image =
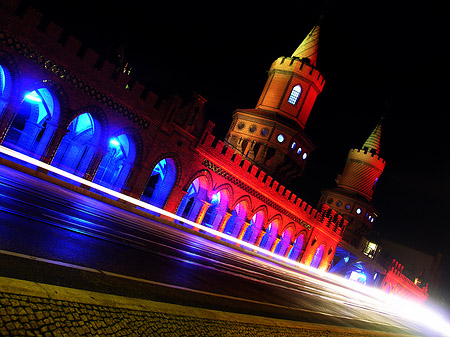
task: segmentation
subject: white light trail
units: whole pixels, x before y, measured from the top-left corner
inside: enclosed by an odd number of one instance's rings
[[[39,167],[79,183],[128,202],[132,204],[169,217],[187,224],[213,235],[232,242],[246,248],[271,257],[276,257],[276,259],[297,268],[311,276],[321,277],[313,279],[315,283],[319,283],[331,290],[341,294],[353,300],[353,303],[361,303],[362,306],[391,315],[422,324],[438,332],[444,336],[450,336],[450,322],[439,313],[428,308],[422,303],[418,303],[410,300],[406,300],[394,295],[388,294],[380,289],[371,287],[348,280],[340,276],[336,275],[310,267],[274,253],[270,251],[223,233],[189,220],[165,210],[92,182],[30,157],[13,150],[0,145],[0,152],[6,155]]]

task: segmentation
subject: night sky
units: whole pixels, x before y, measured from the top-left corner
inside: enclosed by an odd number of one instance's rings
[[[209,2],[198,5],[192,2],[166,2],[162,4],[128,1],[118,3],[92,6],[92,1],[66,1],[62,2],[32,1],[32,5],[101,54],[107,54],[123,43],[125,47],[125,57],[133,67],[131,75],[163,99],[175,94],[187,100],[195,90],[207,99],[207,118],[216,123],[216,137],[223,138],[236,108],[254,108],[264,86],[271,63],[280,56],[290,56],[305,37],[325,10],[325,18],[321,27],[317,66],[326,80],[325,88],[318,98],[307,123],[306,132],[317,148],[311,155],[304,174],[291,189],[310,204],[316,205],[321,189],[334,187],[336,175],[342,172],[349,148],[360,148],[378,122],[383,113],[387,114],[383,129],[381,155],[387,163],[374,195],[373,202],[381,215],[373,226],[383,237],[431,254],[444,253],[448,265],[450,258],[450,249],[448,245],[450,168],[448,156],[450,143],[447,132],[450,61],[445,2],[361,1],[330,1],[326,7],[321,1],[244,2]]]

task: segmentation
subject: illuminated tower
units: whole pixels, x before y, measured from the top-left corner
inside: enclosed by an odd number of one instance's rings
[[[308,156],[315,147],[306,136],[304,130],[308,118],[317,96],[322,90],[325,82],[321,74],[316,67],[318,43],[320,27],[318,23],[290,57],[279,57],[272,65],[268,73],[268,79],[255,109],[239,109],[234,112],[232,123],[225,139],[235,150],[251,160],[255,164],[260,167],[276,180],[285,185],[302,173]]]
[[[383,171],[385,166],[385,162],[379,155],[382,124],[382,119],[360,149],[351,149],[348,155],[346,164],[342,174],[336,178],[337,188],[331,189],[323,190],[319,205],[326,204],[339,213],[349,222],[343,239],[355,247],[359,246],[362,237],[371,231],[373,220],[378,216],[377,212],[370,202],[378,180]]]

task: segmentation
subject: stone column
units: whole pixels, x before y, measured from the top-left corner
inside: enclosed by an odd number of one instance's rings
[[[107,152],[107,150],[100,146],[90,162],[86,171],[84,174],[83,178],[89,181],[93,181],[101,162]]]
[[[211,204],[212,203],[206,202],[208,201],[199,200],[200,203],[203,203],[194,222],[198,224],[201,224],[208,209]],[[196,231],[198,231],[200,230],[196,227],[192,228]]]
[[[17,113],[17,112],[13,106],[6,108],[3,113],[0,117],[0,143],[1,145],[3,141],[6,136],[7,132],[8,132]]]
[[[59,126],[60,127],[56,127],[48,145],[46,151],[41,158],[42,161],[47,164],[51,164],[58,149],[64,137],[69,131],[65,128],[63,128]]]
[[[219,223],[217,231],[222,232],[222,234],[225,228],[226,224],[231,216],[232,216],[232,214],[228,212],[225,212],[225,213],[220,223]],[[218,236],[215,237],[218,239],[220,239],[220,237]]]
[[[245,235],[245,233],[248,228],[251,224],[248,222],[244,222],[242,226],[239,235],[238,233],[237,239],[242,240],[244,235]]]
[[[278,244],[281,240],[281,237],[277,236],[277,237],[274,241],[272,246],[270,250],[270,252],[274,253],[275,250]]]

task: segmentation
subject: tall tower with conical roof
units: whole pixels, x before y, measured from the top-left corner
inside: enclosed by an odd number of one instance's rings
[[[316,66],[318,43],[320,27],[318,23],[290,57],[280,57],[274,61],[268,73],[268,79],[255,108],[251,109],[238,109],[233,114],[233,120],[225,139],[232,147],[282,184],[287,185],[292,179],[301,175],[308,157],[314,147],[304,132],[305,126],[312,108],[318,95],[322,91],[325,81]]]
[[[326,204],[343,216],[349,222],[343,240],[358,248],[363,236],[369,233],[372,228],[372,224],[378,216],[377,212],[371,203],[372,198],[377,182],[385,167],[385,162],[380,156],[380,147],[382,124],[382,119],[364,143],[360,149],[351,149],[348,155],[346,164],[342,173],[336,178],[337,187],[333,189],[327,189],[323,190],[318,206]]]

